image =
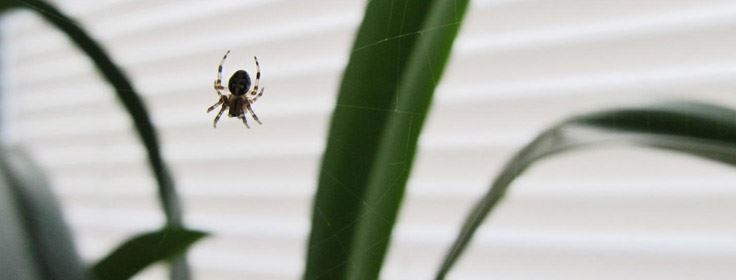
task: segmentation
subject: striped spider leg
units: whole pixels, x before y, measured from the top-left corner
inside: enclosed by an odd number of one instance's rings
[[[246,97],[246,101],[243,105],[244,109],[249,112],[253,118],[257,123],[262,124],[262,123],[252,109],[251,105],[262,95],[265,88],[261,89],[259,94],[259,88],[261,73],[260,65],[256,56],[254,56],[254,60],[256,65],[256,77],[253,89],[249,93]]]
[[[208,113],[215,109],[218,105],[222,104],[221,110],[219,111],[214,120],[213,127],[215,127],[221,116],[223,112],[227,109],[228,105],[228,97],[222,94],[221,90],[224,90],[221,80],[222,71],[224,62],[231,50],[228,50],[222,59],[218,67],[217,76],[216,80],[214,82],[214,88],[219,97],[219,101],[207,109],[207,113]]]

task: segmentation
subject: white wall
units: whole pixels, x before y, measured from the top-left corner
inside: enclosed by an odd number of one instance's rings
[[[164,152],[184,197],[188,224],[215,234],[192,250],[191,259],[198,279],[298,279],[303,267],[313,192],[335,94],[366,1],[338,0],[163,1],[123,0],[91,1],[56,1],[105,45],[143,94],[162,139]],[[406,199],[383,275],[383,279],[427,279],[433,273],[466,213],[508,156],[544,127],[568,115],[606,107],[675,98],[702,100],[736,107],[736,2],[724,0],[583,1],[477,0],[471,6],[426,126]],[[450,278],[457,279],[731,279],[736,272],[736,172],[731,168],[675,154],[625,147],[616,147],[561,156],[538,166],[515,185],[510,195],[485,226]],[[5,19],[3,49],[5,80],[14,141],[26,145],[48,170],[64,204],[85,258],[94,260],[128,235],[158,226],[162,221],[144,154],[132,132],[130,121],[89,61],[58,32],[31,14],[21,13]],[[225,76],[242,67],[253,73],[252,55],[260,57],[266,94],[254,107],[264,124],[247,131],[238,120],[224,118],[216,130],[211,128],[212,115],[203,111],[217,100],[211,86],[217,64],[227,48],[233,50],[225,66]],[[140,279],[164,279],[160,268],[150,270]]]

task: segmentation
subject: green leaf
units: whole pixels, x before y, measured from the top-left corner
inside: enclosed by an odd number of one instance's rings
[[[7,178],[5,170],[0,169],[0,279],[28,280],[43,279],[41,276],[41,270],[38,265],[33,256],[33,251],[29,249],[32,245],[25,232],[25,226],[22,220],[23,218],[14,199],[14,195],[12,190],[8,185]]]
[[[98,280],[117,280],[128,279],[150,265],[159,261],[166,260],[170,260],[178,256],[187,250],[193,243],[207,235],[203,232],[174,227],[170,227],[157,231],[139,235],[125,242],[107,256],[94,265],[92,272],[93,276]]]
[[[84,268],[77,252],[71,235],[63,218],[60,206],[52,192],[44,175],[26,154],[16,149],[3,149],[0,158],[0,165],[6,178],[14,204],[28,242],[27,248],[36,260],[39,274],[45,279],[71,280],[84,278]],[[3,223],[2,227],[8,226]]]
[[[157,136],[151,123],[150,118],[141,98],[128,79],[107,54],[102,47],[85,32],[73,19],[68,17],[51,4],[40,0],[23,0],[19,6],[34,11],[65,33],[75,45],[85,52],[103,76],[115,90],[117,96],[131,117],[138,133],[148,153],[149,162],[158,183],[161,203],[164,207],[164,211],[169,222],[173,225],[181,225],[181,211],[172,180],[160,154]]]
[[[0,0],[0,13],[1,13],[11,8],[17,7],[20,4],[16,1],[10,0]]]
[[[736,166],[736,111],[727,108],[700,103],[686,102],[675,102],[646,107],[620,109],[588,114],[571,118],[546,130],[516,154],[505,166],[493,182],[489,190],[467,217],[459,235],[449,251],[435,279],[444,279],[472,238],[476,230],[505,194],[511,183],[533,164],[552,155],[567,151],[606,144],[630,144],[684,153]]]
[[[94,40],[71,18],[65,15],[53,5],[45,1],[39,0],[0,0],[0,12],[13,7],[27,8],[37,13],[68,36],[71,41],[89,57],[107,82],[113,87],[118,98],[130,115],[135,128],[148,153],[149,163],[157,182],[159,199],[169,226],[182,226],[182,211],[173,180],[160,154],[158,139],[143,102],[139,95],[123,72],[112,60],[98,43]],[[188,267],[185,256],[182,256],[179,261],[173,263],[171,279],[189,279]]]
[[[374,279],[378,278],[414,158],[417,140],[423,125],[436,86],[442,74],[453,43],[463,18],[468,1],[422,0],[369,0],[365,16],[358,33],[341,85],[337,103],[333,113],[327,146],[322,163],[312,217],[312,229],[309,242],[305,279]]]

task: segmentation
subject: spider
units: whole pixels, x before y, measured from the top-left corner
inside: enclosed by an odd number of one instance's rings
[[[224,90],[221,79],[223,64],[231,50],[228,50],[222,59],[218,67],[217,78],[214,82],[214,88],[219,97],[219,101],[207,109],[207,114],[218,106],[222,105],[220,110],[214,119],[213,125],[215,128],[223,112],[229,108],[228,117],[236,117],[241,119],[246,127],[250,129],[245,116],[245,111],[250,112],[251,116],[258,124],[262,124],[253,110],[252,111],[251,105],[256,102],[258,98],[262,96],[265,88],[259,90],[260,72],[260,67],[256,56],[254,56],[257,72],[254,87],[250,91],[251,80],[249,74],[244,70],[239,70],[234,73],[229,80],[228,87],[230,94],[226,95],[222,94],[221,90]]]

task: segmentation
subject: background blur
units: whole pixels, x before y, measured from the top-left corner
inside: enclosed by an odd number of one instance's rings
[[[187,224],[215,235],[194,247],[190,255],[197,279],[299,279],[303,267],[312,199],[329,119],[339,83],[366,0],[223,0],[219,1],[109,0],[101,1],[53,0],[88,29],[123,67],[143,96],[161,136],[164,155],[172,169],[185,204]],[[543,128],[568,115],[602,108],[672,98],[684,98],[736,105],[736,2],[727,0],[584,1],[476,0],[472,4],[433,104],[382,279],[427,279],[433,274],[471,205],[480,197],[504,161]],[[557,157],[535,168],[512,188],[511,195],[490,218],[450,279],[729,279],[736,274],[736,173],[732,168],[676,154],[626,147],[615,147]],[[15,13],[2,19],[2,63],[4,140],[25,145],[47,170],[61,199],[85,259],[95,259],[131,234],[158,227],[163,219],[156,203],[154,182],[130,122],[111,91],[84,56],[59,32],[29,13]],[[239,68],[254,73],[253,55],[259,56],[266,92],[254,108],[265,125],[246,130],[239,120],[224,118],[215,130],[205,109],[217,101],[212,85],[218,62],[227,49],[233,50],[224,67],[224,80]],[[156,266],[138,279],[164,279],[164,270]]]

